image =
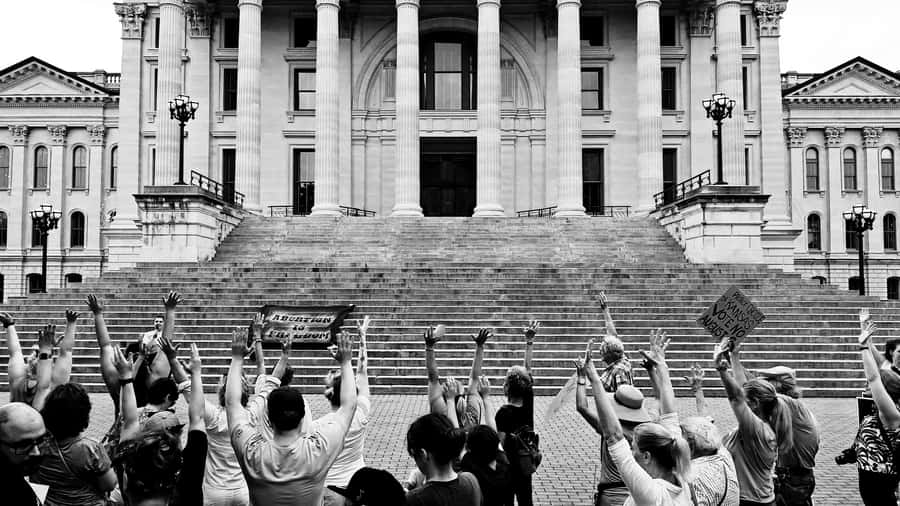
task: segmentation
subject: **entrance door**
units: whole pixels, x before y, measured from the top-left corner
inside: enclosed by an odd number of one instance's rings
[[[678,182],[677,179],[677,149],[671,148],[665,148],[663,151],[663,189],[665,190],[664,199],[664,203],[672,203],[677,197],[677,190],[676,186]]]
[[[604,191],[604,149],[584,149],[583,154],[583,204],[588,214],[594,216],[601,216],[605,214]]]
[[[476,138],[440,138],[440,139],[421,139],[421,192],[420,203],[424,216],[472,216],[476,202]]]
[[[292,162],[293,166],[293,215],[309,215],[313,206],[315,197],[314,192],[315,188],[314,177],[315,155],[314,150],[308,149],[294,149]]]

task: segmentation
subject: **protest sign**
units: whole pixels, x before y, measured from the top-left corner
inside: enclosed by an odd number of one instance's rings
[[[351,305],[333,306],[307,306],[301,307],[270,305],[266,305],[258,311],[264,316],[261,340],[264,348],[281,348],[282,344],[288,337],[292,337],[292,348],[324,348],[335,342],[335,337],[347,315],[354,310],[355,306]]]
[[[724,295],[703,312],[697,321],[703,327],[715,338],[721,340],[729,339],[739,343],[766,318],[760,311],[736,286],[731,286]]]

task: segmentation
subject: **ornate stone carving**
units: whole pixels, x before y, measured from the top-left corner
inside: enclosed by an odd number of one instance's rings
[[[93,125],[86,127],[89,134],[91,143],[97,145],[102,145],[104,141],[105,134],[106,128],[104,125]]]
[[[827,127],[825,130],[826,146],[831,147],[839,147],[842,142],[845,128],[841,127]]]
[[[879,146],[880,140],[881,135],[884,129],[880,127],[864,127],[863,130],[864,146],[868,148],[874,148]]]
[[[761,37],[776,37],[780,36],[780,23],[787,6],[787,0],[757,0],[754,5],[754,9],[757,18],[759,29],[759,33]]]
[[[58,145],[62,145],[66,143],[67,126],[63,125],[48,125],[47,128],[49,133],[51,137],[51,143]]]
[[[22,145],[27,144],[28,138],[29,127],[24,125],[11,125],[8,127],[13,140],[13,144]]]
[[[214,25],[213,20],[215,12],[213,6],[205,3],[195,2],[185,3],[185,15],[188,22],[191,37],[200,38],[207,38],[211,37]]]
[[[116,13],[119,17],[122,25],[122,39],[142,39],[143,35],[143,30],[144,18],[146,11],[146,4],[140,3],[114,3]]]
[[[691,36],[711,36],[714,28],[714,15],[715,9],[710,3],[704,2],[698,2],[691,6],[689,12],[689,32]]]
[[[804,147],[807,130],[805,127],[792,127],[787,129],[787,138],[788,138],[790,147],[795,148],[799,148]]]

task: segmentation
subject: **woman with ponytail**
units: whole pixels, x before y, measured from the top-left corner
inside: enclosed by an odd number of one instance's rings
[[[407,449],[409,454],[415,461],[417,467],[425,476],[426,484],[409,492],[406,501],[406,506],[481,506],[482,496],[477,479],[471,473],[454,471],[452,463],[461,453],[466,440],[465,432],[453,426],[452,422],[445,416],[432,413],[419,418],[410,425],[407,434]]]
[[[677,414],[674,410],[675,398],[665,359],[665,349],[669,342],[665,333],[660,330],[651,333],[651,352],[641,351],[645,358],[645,366],[650,372],[651,379],[659,392],[661,417],[658,423],[642,423],[635,428],[632,448],[625,438],[615,407],[609,395],[604,390],[602,381],[591,360],[590,353],[585,356],[585,369],[592,385],[601,433],[608,440],[610,455],[631,495],[625,502],[625,506],[690,506],[692,502],[688,485],[690,481],[690,449],[687,442],[682,438]]]

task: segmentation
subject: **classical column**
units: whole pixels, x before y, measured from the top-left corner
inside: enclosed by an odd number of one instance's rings
[[[638,109],[637,114],[638,136],[638,189],[637,212],[651,212],[655,207],[653,195],[662,191],[662,129],[660,27],[659,18],[660,0],[637,0],[637,81]]]
[[[713,68],[710,63],[713,50],[712,38],[714,15],[714,10],[711,4],[698,4],[693,6],[689,12],[689,36],[690,98],[688,113],[690,119],[691,169],[691,176],[698,175],[706,170],[714,171],[716,165],[714,140],[712,134],[713,126],[711,121],[700,106],[703,100],[710,98],[714,92],[714,81]]]
[[[474,211],[475,217],[492,217],[504,215],[503,207],[500,203],[501,171],[500,118],[501,75],[500,70],[500,0],[477,0],[478,12],[477,70],[478,122],[477,145],[477,204]]]
[[[396,83],[396,167],[395,202],[391,216],[421,216],[419,171],[420,165],[419,122],[419,25],[418,17],[419,0],[396,0],[397,16],[397,60]]]
[[[142,108],[141,99],[144,81],[141,80],[143,27],[146,8],[144,3],[115,3],[115,10],[119,17],[122,25],[122,60],[119,102],[118,138],[119,171],[116,191],[110,194],[107,212],[115,212],[115,218],[110,225],[128,232],[137,233],[135,222],[138,216],[137,206],[132,196],[140,191],[141,163],[140,149]]]
[[[561,217],[584,216],[582,177],[581,76],[580,0],[557,0],[558,36],[557,71],[557,90],[559,103],[558,134],[558,206],[555,216]]]
[[[102,202],[102,196],[104,193],[104,167],[105,139],[106,127],[101,124],[96,124],[87,126],[90,142],[88,161],[88,171],[89,175],[88,186],[89,190],[93,195],[97,195],[97,201]],[[88,227],[86,231],[87,235],[85,244],[90,249],[95,251],[101,249],[100,236],[100,227],[92,222],[98,217],[94,216],[88,216]]]
[[[827,219],[829,223],[829,251],[833,253],[841,253],[846,251],[844,228],[844,224],[842,220],[842,213],[850,209],[845,209],[842,193],[843,184],[842,177],[842,142],[845,129],[841,127],[826,127],[825,132],[827,151],[828,178],[827,183],[828,191],[827,195],[828,207]]]
[[[881,184],[880,163],[880,154],[881,146],[880,139],[884,129],[880,127],[865,127],[863,131],[864,152],[866,167],[866,178],[858,177],[859,181],[864,181],[865,191],[865,202],[868,207],[879,213],[876,220],[873,231],[867,234],[869,244],[867,250],[871,253],[882,253],[884,248],[883,241],[882,219],[885,207],[881,197],[880,188]]]
[[[251,210],[260,210],[260,171],[261,133],[260,129],[261,115],[261,22],[262,0],[239,0],[239,35],[238,68],[236,149],[236,190],[245,195],[244,206]]]
[[[63,201],[66,190],[70,185],[66,182],[70,180],[66,173],[65,155],[67,139],[67,125],[48,125],[47,127],[51,140],[51,145],[49,151],[50,158],[47,203],[51,204],[56,211],[63,211]],[[51,233],[48,238],[48,250],[59,249],[63,247],[62,238],[64,234],[60,232],[55,234]],[[68,225],[68,221],[65,216],[59,223],[60,229]],[[48,287],[56,284],[49,284],[49,273],[48,276]]]
[[[756,2],[754,6],[759,27],[760,69],[760,89],[761,151],[763,192],[771,196],[765,208],[766,229],[771,229],[791,227],[785,190],[788,172],[786,168],[783,148],[784,140],[780,62],[780,21],[787,4],[786,0],[762,0]]]
[[[29,210],[25,208],[26,201],[25,196],[31,185],[29,181],[30,175],[26,154],[28,147],[28,139],[29,127],[24,125],[9,125],[9,129],[12,140],[10,167],[10,182],[11,196],[10,208],[13,212],[13,216],[17,214],[23,217],[17,227],[15,223],[8,227],[7,248],[12,251],[23,250],[30,247],[30,238],[28,234],[31,229],[31,221],[28,214]]]
[[[339,216],[339,172],[340,168],[339,131],[339,82],[339,0],[317,0],[316,93],[315,184],[315,202],[311,214],[315,216]]]
[[[733,117],[723,122],[723,171],[726,182],[735,185],[743,184],[745,180],[744,137],[744,114],[742,74],[742,51],[740,37],[740,24],[741,4],[740,0],[717,0],[716,16],[717,60],[716,68],[717,82],[717,91],[724,93],[735,102]]]
[[[802,127],[792,127],[787,129],[790,157],[790,189],[791,201],[790,205],[791,215],[795,227],[805,228],[806,211],[804,203],[805,179],[806,170],[805,165],[805,142],[807,129]],[[823,187],[824,179],[820,173],[820,188]]]
[[[186,158],[185,179],[190,178],[190,171],[195,170],[207,176],[215,173],[209,165],[209,145],[211,106],[216,102],[210,98],[211,85],[210,62],[212,22],[212,4],[197,2],[186,3],[186,18],[188,22],[188,47],[193,64],[190,69],[190,78],[187,88],[187,93],[195,101],[201,104],[195,119],[189,122],[186,129],[188,137],[192,142],[185,142]]]
[[[159,5],[160,18],[158,60],[158,82],[156,122],[156,142],[157,184],[170,185],[176,183],[179,158],[179,126],[170,116],[168,102],[183,92],[182,64],[184,33],[184,17],[183,0],[160,0]]]

